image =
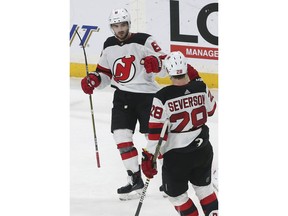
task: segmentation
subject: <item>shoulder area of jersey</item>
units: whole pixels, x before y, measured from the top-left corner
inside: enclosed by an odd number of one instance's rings
[[[152,36],[146,33],[136,32],[138,33],[132,33],[130,38],[126,41],[137,42],[135,43],[145,44],[145,43],[149,37],[150,37]]]
[[[147,38],[151,36],[150,34],[141,32],[133,33],[138,36],[136,37],[140,37]]]

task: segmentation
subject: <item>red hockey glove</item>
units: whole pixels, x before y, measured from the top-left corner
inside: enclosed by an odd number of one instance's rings
[[[81,86],[83,91],[87,94],[93,94],[93,92],[94,88],[98,87],[100,85],[101,81],[101,78],[98,74],[98,76],[93,73],[89,73],[88,76],[84,77],[81,81]]]
[[[144,149],[141,150],[143,150],[142,154],[143,158],[142,156],[142,162],[141,164],[142,170],[144,174],[147,178],[153,178],[153,176],[157,174],[157,172],[156,168],[153,167],[153,155]]]
[[[144,66],[146,70],[147,73],[151,73],[152,72],[157,73],[161,71],[162,63],[161,59],[158,58],[154,56],[148,56],[144,58]]]
[[[194,80],[195,79],[200,78],[200,77],[197,70],[193,68],[190,64],[187,64],[187,71],[190,81]]]

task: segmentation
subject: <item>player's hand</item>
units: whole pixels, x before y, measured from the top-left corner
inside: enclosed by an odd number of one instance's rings
[[[141,167],[144,174],[147,178],[153,178],[153,176],[157,174],[157,170],[158,169],[154,168],[153,161],[153,154],[150,153],[144,149],[143,148],[142,156],[142,160]]]
[[[200,77],[197,70],[189,64],[187,64],[187,73],[189,77],[190,81],[195,80],[195,79],[200,78]]]
[[[157,73],[161,71],[162,64],[162,60],[158,58],[155,56],[148,56],[143,59],[144,61],[144,66],[146,70],[147,73],[151,73],[152,72]]]
[[[89,73],[88,76],[84,77],[81,81],[81,86],[83,91],[87,94],[93,94],[93,92],[94,88],[98,87],[100,85],[101,81],[101,78],[98,74],[98,76],[93,73]]]

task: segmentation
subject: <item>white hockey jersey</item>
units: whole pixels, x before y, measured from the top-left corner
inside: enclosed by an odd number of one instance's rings
[[[146,57],[151,55],[163,58],[165,55],[155,41],[152,36],[144,33],[134,33],[130,38],[123,42],[121,42],[113,36],[108,38],[105,42],[96,70],[101,76],[101,83],[98,89],[101,89],[110,84],[114,87],[124,91],[139,93],[155,93],[160,89],[155,79],[156,73],[147,73],[141,60]],[[163,77],[167,75],[165,70],[161,70],[157,75]]]
[[[201,132],[201,126],[205,124],[207,121],[208,116],[212,116],[214,114],[216,107],[216,102],[214,97],[203,81],[192,81],[188,84],[183,86],[175,86],[173,85],[165,87],[156,93],[153,102],[150,115],[148,141],[146,149],[150,153],[154,154],[159,138],[161,130],[166,119],[169,119],[170,123],[169,130],[164,139],[166,141],[162,145],[160,151],[162,155],[171,150],[174,149],[187,147]]]

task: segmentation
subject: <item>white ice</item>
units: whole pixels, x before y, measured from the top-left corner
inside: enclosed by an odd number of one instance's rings
[[[107,87],[103,90],[96,90],[92,96],[98,148],[100,156],[100,168],[97,167],[95,146],[90,105],[89,100],[89,96],[82,92],[79,78],[71,78],[70,83],[70,199],[70,216],[114,216],[118,215],[122,216],[135,215],[139,200],[120,201],[116,192],[118,187],[124,186],[127,182],[127,175],[110,131],[110,124],[112,103],[113,91],[112,87]],[[153,216],[154,215],[177,216],[177,213],[167,198],[164,198],[158,189],[161,184],[161,170],[158,170],[158,174],[151,180],[139,215]],[[217,146],[218,138],[218,113],[217,110],[213,117],[209,118],[208,126],[210,127],[210,140],[214,148],[215,155],[214,159],[214,168],[216,170],[218,150]],[[133,140],[139,152],[146,145],[146,141],[143,135],[138,132],[136,132]],[[190,186],[189,194],[197,206],[200,206]],[[218,101],[218,90],[213,89],[212,92]],[[146,181],[144,175],[142,180]],[[203,216],[202,211],[199,216]]]

